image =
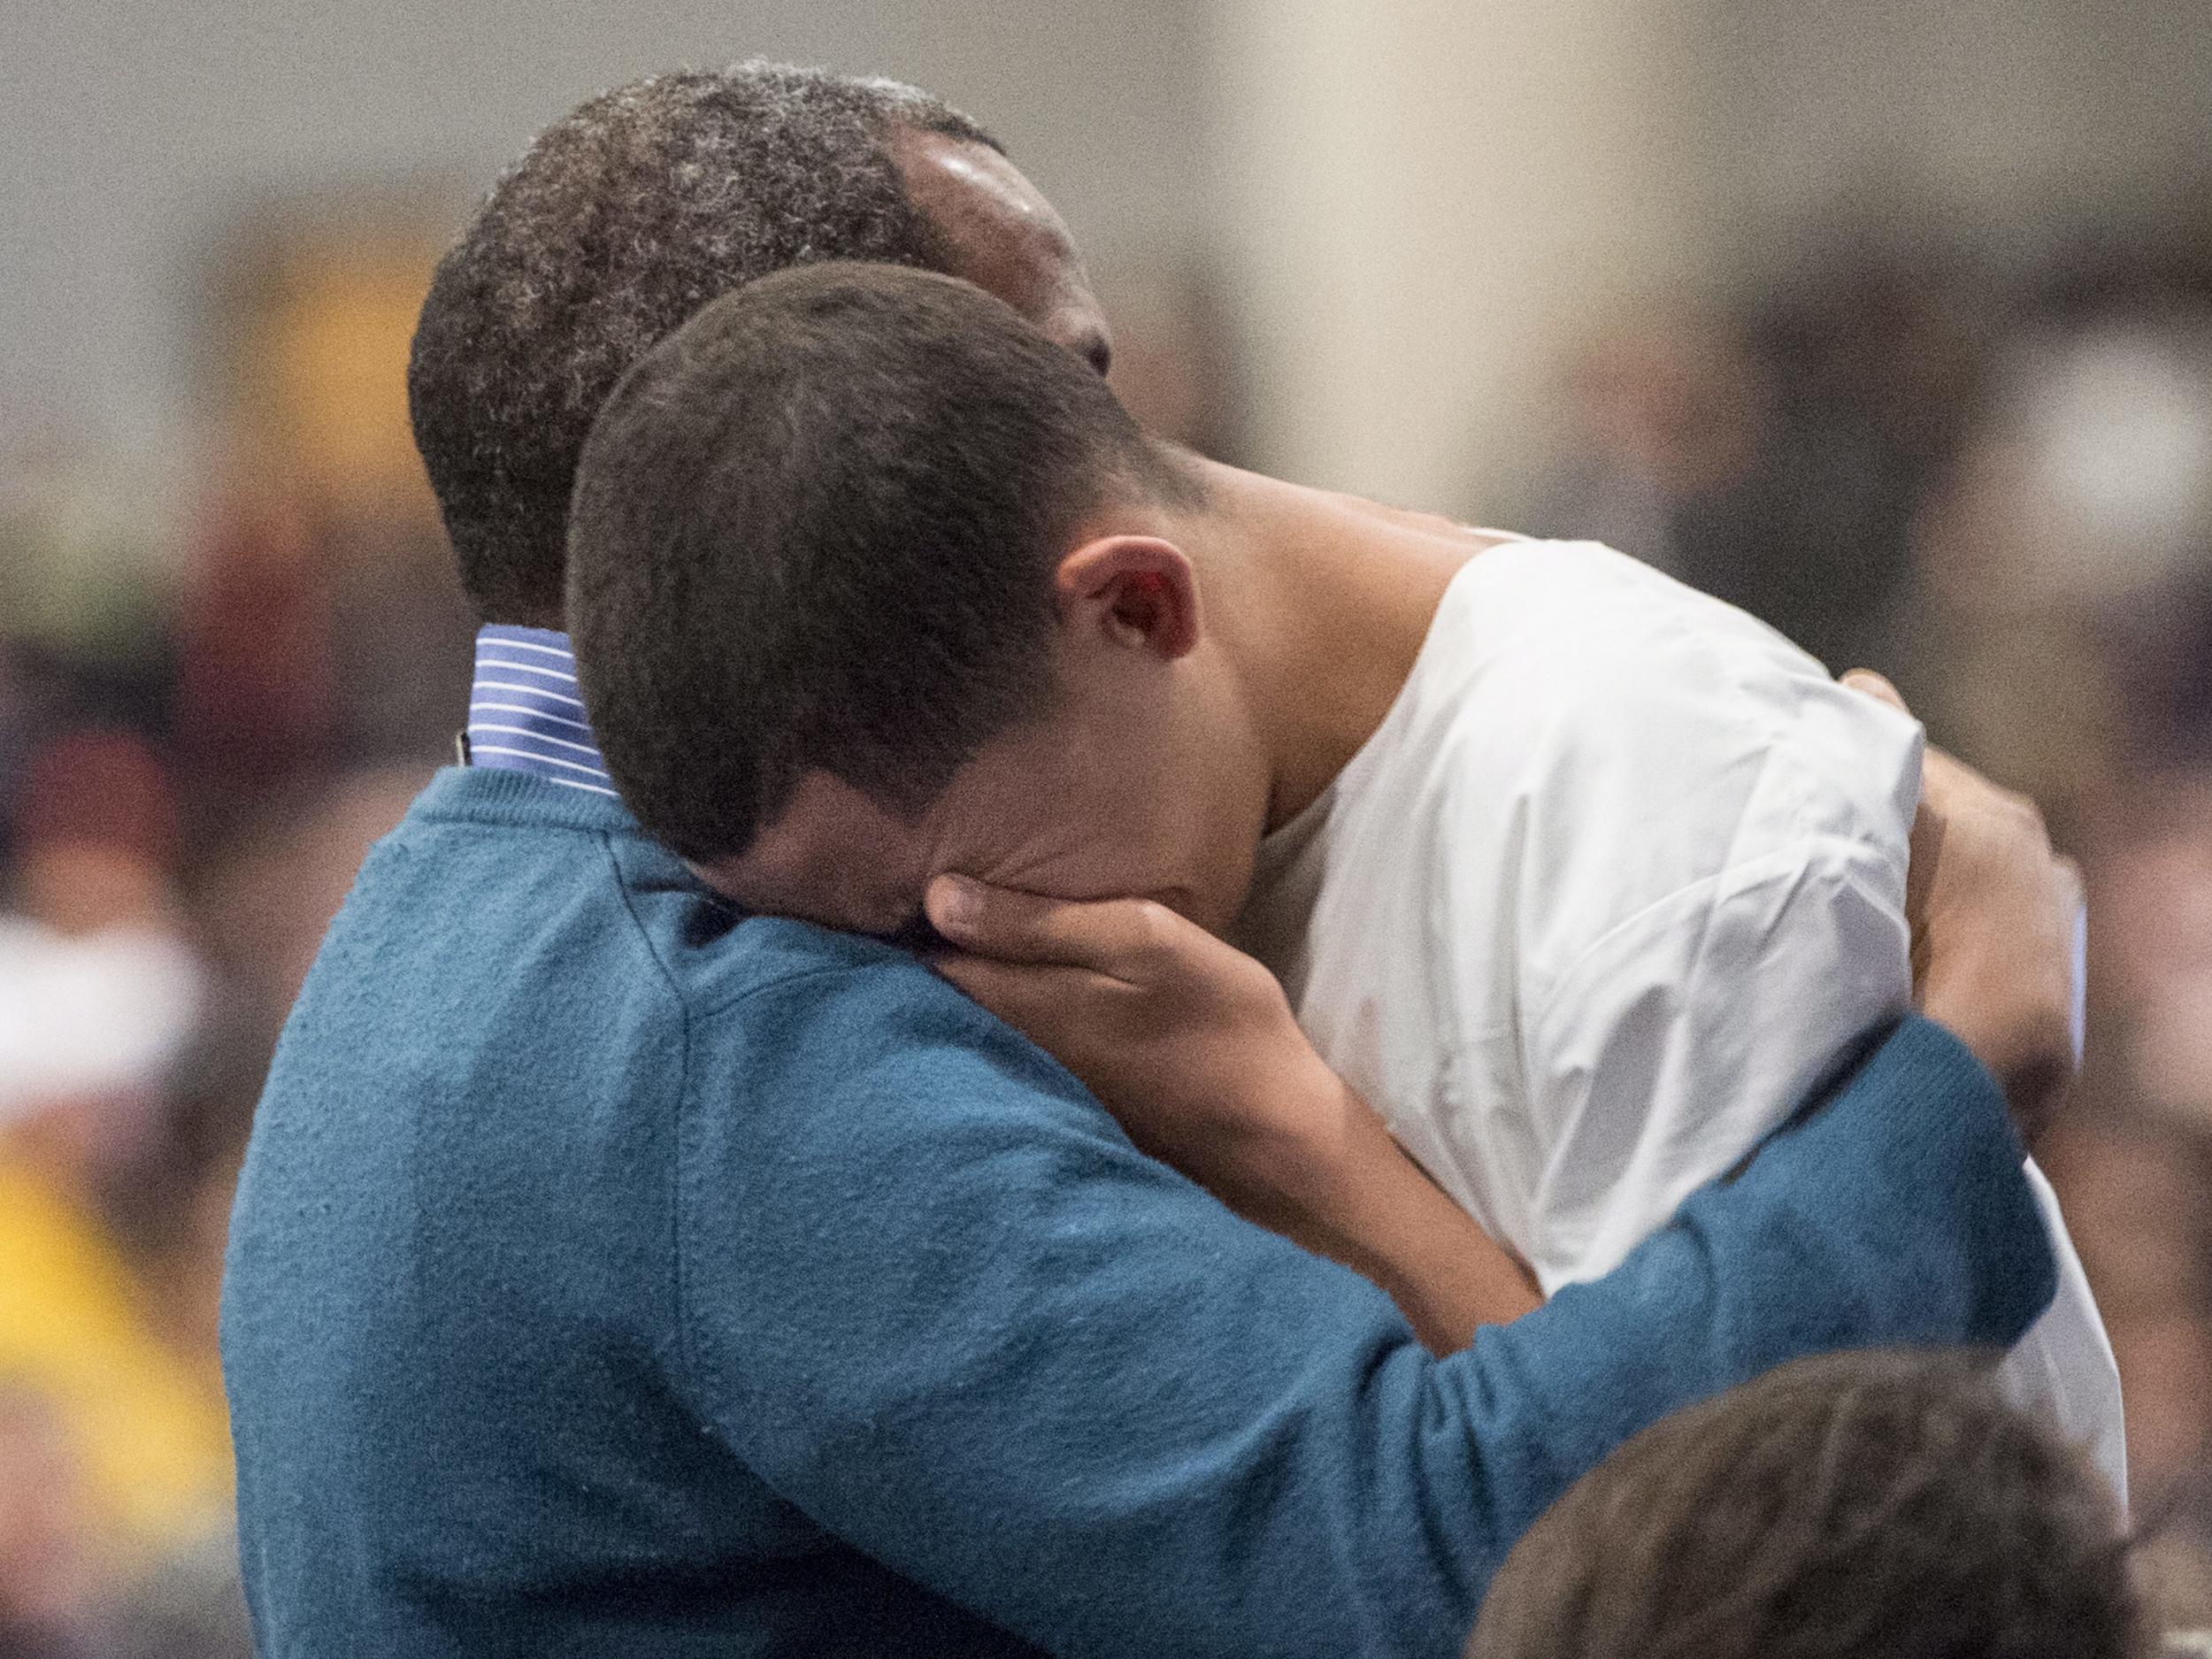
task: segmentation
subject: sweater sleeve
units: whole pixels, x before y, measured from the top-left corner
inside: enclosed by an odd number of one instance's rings
[[[1424,1351],[1386,1297],[1356,1276],[1248,1225],[1131,1145],[1076,1081],[1026,1042],[912,964],[876,964],[772,983],[694,1029],[679,1212],[686,1384],[708,1429],[818,1524],[896,1571],[1053,1652],[1083,1655],[1455,1654],[1489,1578],[1517,1536],[1556,1494],[1622,1440],[1670,1410],[1811,1350],[1871,1343],[2009,1343],[2050,1296],[2050,1255],[1997,1090],[1964,1050],[1934,1026],[1908,1020],[1824,1109],[1780,1134],[1732,1185],[1705,1189],[1614,1271],[1442,1361]]]

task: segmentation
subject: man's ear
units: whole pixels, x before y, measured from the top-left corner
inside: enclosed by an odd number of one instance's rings
[[[1202,629],[1197,584],[1190,559],[1172,543],[1151,535],[1117,534],[1102,536],[1079,546],[1063,558],[1056,573],[1056,598],[1063,624],[1117,645],[1144,649],[1168,662],[1180,658],[1196,648]]]

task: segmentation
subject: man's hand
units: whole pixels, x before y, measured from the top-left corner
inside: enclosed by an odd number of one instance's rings
[[[1356,1268],[1394,1296],[1426,1343],[1441,1353],[1464,1345],[1477,1324],[1508,1322],[1540,1301],[1523,1268],[1425,1178],[1359,1096],[1331,1071],[1298,1028],[1280,986],[1265,968],[1164,907],[1141,899],[1068,903],[947,876],[931,885],[930,921],[956,949],[935,965],[965,992],[1053,1054],[1097,1094],[1141,1149],[1181,1171],[1247,1217]]]
[[[1924,761],[1923,801],[1913,831],[1908,896],[1916,994],[1924,1013],[1956,1033],[2002,1083],[2024,1139],[2032,1145],[2055,1113],[2064,1087],[2078,1068],[2078,943],[2085,905],[2079,869],[2053,851],[2041,815],[2028,798],[2001,788],[1949,756],[1931,747]],[[1845,682],[1901,710],[1906,706],[1886,679],[1855,670]]]

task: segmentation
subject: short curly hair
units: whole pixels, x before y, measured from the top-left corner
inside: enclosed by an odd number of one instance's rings
[[[932,224],[907,196],[889,146],[900,129],[932,132],[1000,150],[997,142],[968,118],[920,90],[897,82],[752,60],[719,72],[677,72],[645,79],[594,97],[542,133],[494,188],[436,272],[413,339],[408,388],[414,435],[455,549],[463,586],[484,620],[560,626],[568,505],[577,461],[603,401],[629,366],[709,301],[767,273],[817,260],[856,259],[941,269],[946,257]]]
[[[608,398],[580,465],[572,512],[568,606],[582,688],[610,773],[640,824],[680,856],[710,861],[741,856],[783,812],[808,772],[825,771],[910,819],[933,802],[986,741],[1052,706],[1055,570],[1076,527],[1105,502],[1139,499],[1189,510],[1206,499],[1185,458],[1147,438],[1099,374],[997,298],[965,280],[872,263],[818,263],[778,273],[713,302],[639,362]]]
[[[2150,1650],[2116,1502],[2078,1450],[2002,1396],[1985,1365],[1962,1354],[1867,1351],[1802,1360],[1646,1429],[1571,1489],[1525,1535],[1491,1584],[1466,1659],[2139,1659]]]

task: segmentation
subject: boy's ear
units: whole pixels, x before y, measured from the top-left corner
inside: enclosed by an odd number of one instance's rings
[[[1165,662],[1181,658],[1195,648],[1202,634],[1195,573],[1188,557],[1171,542],[1154,536],[1114,534],[1083,543],[1064,557],[1056,572],[1056,598],[1063,625],[1118,646],[1147,650]]]

